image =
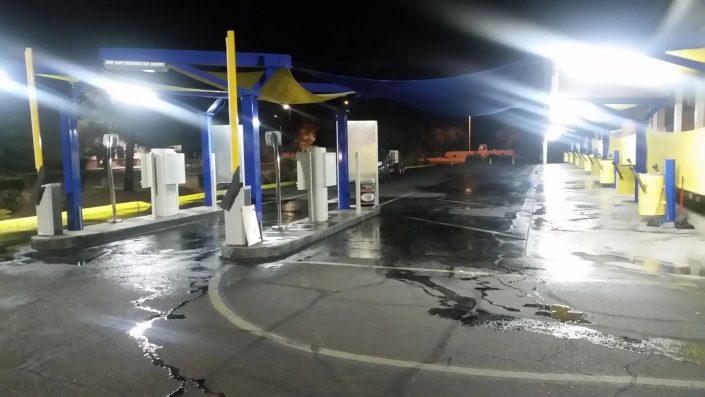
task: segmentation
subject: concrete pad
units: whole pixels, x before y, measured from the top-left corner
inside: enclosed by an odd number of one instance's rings
[[[368,210],[363,210],[360,214],[356,214],[355,210],[334,210],[329,212],[329,218],[327,222],[312,224],[308,223],[306,219],[289,224],[287,230],[280,231],[269,228],[263,231],[263,242],[252,246],[240,246],[223,244],[221,250],[221,257],[236,260],[270,260],[287,256],[307,246],[323,239],[335,233],[356,225],[380,214],[380,207]]]
[[[147,216],[125,219],[118,223],[104,223],[87,226],[82,231],[64,231],[63,235],[53,236],[32,236],[31,241],[31,247],[40,251],[56,251],[86,248],[171,228],[207,219],[218,217],[222,215],[222,210],[208,207],[198,207],[194,208],[181,210],[177,215],[162,217]]]

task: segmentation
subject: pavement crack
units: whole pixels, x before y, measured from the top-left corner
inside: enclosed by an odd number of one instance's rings
[[[632,368],[654,357],[654,353],[652,349],[649,354],[634,361],[626,364],[623,368],[632,379],[631,379],[630,383],[618,389],[612,397],[617,397],[621,394],[625,392],[629,389],[635,387],[638,376],[635,372],[632,371]]]
[[[157,294],[155,293],[147,297],[133,301],[134,306],[142,310],[153,313],[144,320],[128,331],[129,335],[136,340],[145,357],[149,360],[152,365],[156,367],[166,369],[169,375],[169,378],[179,382],[178,387],[167,395],[167,397],[174,397],[184,395],[190,387],[200,390],[205,394],[221,397],[225,397],[226,393],[213,391],[207,386],[207,382],[205,378],[194,378],[184,375],[180,369],[176,366],[168,363],[160,357],[159,351],[163,347],[151,342],[145,334],[156,320],[171,320],[184,319],[186,316],[173,314],[178,310],[190,303],[198,300],[208,294],[208,284],[206,279],[200,279],[190,282],[189,295],[196,295],[185,299],[166,311],[160,311],[143,304],[148,300],[155,298]]]

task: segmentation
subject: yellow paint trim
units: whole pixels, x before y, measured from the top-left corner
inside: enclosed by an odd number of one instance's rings
[[[238,129],[238,101],[237,84],[236,61],[235,32],[229,29],[226,39],[226,47],[228,95],[228,104],[232,146],[231,151],[231,172],[235,172],[240,167]]]
[[[0,221],[0,235],[5,234],[23,232],[28,232],[36,230],[37,224],[36,216],[10,219]],[[151,204],[147,202],[139,201],[116,203],[117,214],[122,217],[146,214],[151,211]],[[84,208],[82,212],[84,221],[100,221],[107,220],[112,218],[112,205],[105,205],[96,207]],[[196,193],[194,194],[179,196],[179,206],[190,204],[205,200],[205,193]],[[275,188],[275,184],[262,185],[262,189],[271,189]],[[297,182],[282,182],[282,186],[294,186]],[[67,219],[67,215],[65,211],[62,214],[63,225],[66,225]],[[220,196],[225,194],[226,190],[218,190],[215,195]]]
[[[698,62],[705,63],[705,48],[697,48],[693,49],[686,49],[674,50],[666,51],[666,54],[671,55],[682,58]]]
[[[75,83],[79,81],[78,79],[69,76],[61,75],[41,74],[36,74],[36,76],[41,77],[57,80],[63,81],[71,83]]]
[[[26,48],[25,53],[26,70],[27,76],[28,94],[32,132],[35,167],[38,173],[43,164],[42,145],[41,141],[40,126],[35,78],[33,60],[32,48]]]
[[[218,88],[224,90],[228,88],[220,84],[215,83],[206,79],[191,73],[178,67],[173,65],[169,65],[170,69],[202,83]]]

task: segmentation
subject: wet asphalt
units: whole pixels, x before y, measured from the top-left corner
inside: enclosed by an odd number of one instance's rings
[[[417,169],[382,183],[382,215],[277,262],[245,265],[222,260],[217,253],[224,234],[222,222],[201,223],[65,255],[44,255],[20,245],[5,252],[0,262],[0,396],[52,395],[63,396],[176,396],[180,395],[321,396],[536,395],[705,396],[705,299],[703,277],[649,273],[621,265],[609,252],[581,246],[581,231],[599,229],[599,207],[590,207],[569,178],[550,188],[572,192],[557,207],[548,194],[542,166],[477,165]],[[303,196],[285,202],[285,222],[305,216]],[[265,205],[265,222],[273,221],[273,204]],[[301,194],[285,188],[284,198]]]

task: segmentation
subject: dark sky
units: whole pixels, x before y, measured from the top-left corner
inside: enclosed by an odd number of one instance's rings
[[[464,15],[480,15],[485,9],[513,18],[534,23],[563,35],[585,39],[603,40],[619,36],[625,41],[639,43],[649,39],[662,24],[672,2],[668,0],[597,0],[443,1],[404,0],[288,1],[190,1],[188,6],[178,6],[182,2],[157,0],[128,1],[22,0],[0,0],[0,58],[10,57],[23,47],[30,46],[73,60],[94,62],[99,46],[112,46],[222,50],[225,31],[230,28],[237,30],[239,51],[280,52],[293,55],[295,65],[321,70],[360,76],[395,78],[424,77],[458,74],[508,61],[520,55],[517,51],[504,47],[472,32],[471,22],[463,23]]]

